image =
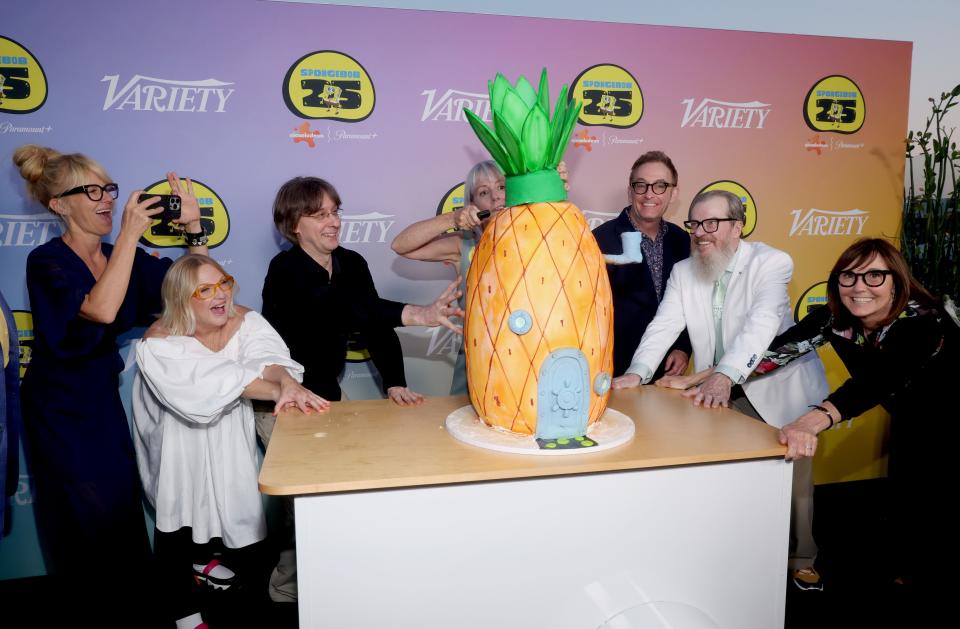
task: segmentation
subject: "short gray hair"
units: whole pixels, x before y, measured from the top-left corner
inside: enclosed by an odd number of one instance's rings
[[[699,192],[691,202],[688,214],[688,219],[690,218],[693,208],[699,204],[710,200],[714,198],[722,198],[726,200],[727,204],[727,218],[732,218],[744,224],[746,223],[746,211],[743,203],[740,197],[733,193],[725,190],[717,189]]]
[[[470,170],[465,178],[464,187],[464,206],[470,205],[478,179],[492,179],[498,181],[505,181],[504,175],[500,168],[495,161],[487,160],[476,164]]]

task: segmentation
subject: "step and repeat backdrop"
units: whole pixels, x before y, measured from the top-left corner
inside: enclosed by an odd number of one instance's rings
[[[615,217],[627,203],[629,167],[642,151],[666,150],[679,168],[679,200],[666,219],[684,221],[689,200],[704,188],[721,187],[738,193],[748,206],[748,237],[788,251],[797,263],[790,289],[798,317],[825,300],[825,278],[838,253],[858,237],[898,234],[902,197],[911,43],[494,16],[265,2],[252,0],[153,3],[99,2],[94,7],[65,0],[15,1],[5,8],[0,42],[0,289],[16,312],[23,366],[28,370],[33,335],[24,265],[31,249],[62,234],[58,219],[30,200],[10,156],[19,145],[32,143],[89,155],[101,162],[122,190],[117,212],[130,191],[160,186],[168,169],[195,180],[213,255],[239,280],[239,302],[257,309],[268,261],[285,245],[272,224],[271,203],[278,186],[295,175],[318,175],[335,184],[343,200],[342,244],[366,257],[382,297],[427,304],[455,277],[449,266],[399,259],[389,244],[407,224],[462,205],[462,180],[473,163],[488,158],[464,119],[465,108],[490,121],[486,84],[499,70],[512,80],[522,74],[534,81],[547,66],[554,96],[565,83],[585,105],[566,156],[571,178],[571,197],[594,226]],[[830,430],[817,458],[818,483],[865,478],[884,473],[885,417],[875,412]],[[448,330],[400,329],[410,386],[429,395],[447,393],[459,341]],[[30,477],[22,465],[19,488],[10,508],[9,536],[0,543],[0,579],[43,573],[32,517]],[[378,396],[376,379],[360,345],[351,347],[342,387],[353,398]],[[176,241],[159,224],[143,234],[142,247],[161,256],[180,256]],[[835,357],[823,353],[833,385],[846,376]],[[124,388],[132,381],[131,336],[121,348],[127,360]]]

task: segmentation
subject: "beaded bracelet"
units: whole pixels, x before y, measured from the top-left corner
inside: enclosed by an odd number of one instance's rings
[[[183,237],[188,247],[197,247],[206,245],[208,241],[208,237],[202,226],[201,231],[197,233],[184,232]]]

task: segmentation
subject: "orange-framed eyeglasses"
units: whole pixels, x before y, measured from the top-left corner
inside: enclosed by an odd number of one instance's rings
[[[220,288],[223,293],[230,293],[235,285],[235,280],[231,275],[226,275],[214,284],[199,284],[193,293],[193,297],[200,300],[210,300],[215,296],[217,288]]]

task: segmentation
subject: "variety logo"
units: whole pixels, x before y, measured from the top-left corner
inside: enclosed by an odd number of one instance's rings
[[[856,133],[863,125],[865,117],[865,102],[862,92],[853,80],[841,75],[831,75],[823,78],[813,85],[806,96],[804,107],[804,120],[813,131],[846,134]]]
[[[334,51],[316,51],[303,56],[291,66],[284,77],[283,86],[284,101],[292,113],[303,119],[333,119],[345,122],[358,122],[367,118],[373,111],[375,104],[375,91],[372,79],[360,63],[348,55]]]
[[[795,305],[794,314],[794,318],[795,322],[799,322],[813,310],[828,303],[827,290],[827,282],[823,281],[815,284],[805,290]]]
[[[792,210],[793,220],[789,234],[791,236],[839,236],[862,235],[864,226],[869,217],[869,212],[858,209],[853,209],[845,211],[829,211],[812,208],[804,212],[799,209]]]
[[[815,134],[805,142],[804,147],[807,151],[815,152],[819,156],[825,150],[833,151],[834,150],[842,150],[861,149],[866,145],[863,143],[852,143],[834,138],[822,138],[819,134]]]
[[[310,148],[316,148],[316,143],[320,141],[324,141],[328,143],[346,141],[354,141],[375,140],[378,134],[376,132],[362,133],[351,133],[344,130],[327,127],[326,132],[311,129],[311,123],[305,122],[293,129],[289,136],[295,144],[301,142]]]
[[[341,223],[340,241],[345,244],[370,243],[385,243],[389,229],[395,224],[395,220],[387,220],[394,216],[374,212],[360,215],[342,215]]]
[[[13,247],[35,247],[63,234],[63,225],[59,218],[49,212],[43,212],[29,215],[5,214],[0,214],[0,246]]]
[[[746,213],[746,222],[742,231],[742,237],[746,238],[753,232],[756,227],[758,216],[758,210],[754,199],[747,189],[740,183],[730,180],[720,180],[709,184],[703,188],[697,193],[713,190],[724,190],[732,193],[738,196],[744,205]]]
[[[689,98],[682,101],[685,106],[685,110],[681,121],[681,128],[691,127],[745,129],[763,129],[765,121],[771,110],[770,104],[757,101],[736,103],[705,98],[696,103],[695,99]]]
[[[34,338],[34,329],[31,312],[22,310],[13,310],[12,312],[17,331],[19,347],[19,377],[22,380],[31,361]]]
[[[604,223],[615,218],[619,215],[619,212],[609,213],[600,212],[585,210],[582,211],[587,222],[590,230],[592,230]]]
[[[606,126],[618,128],[628,128],[637,124],[643,113],[643,95],[637,81],[631,73],[620,66],[609,64],[599,64],[588,68],[575,78],[571,85],[569,98],[580,100],[583,104],[579,117],[579,123],[589,126]]]
[[[208,112],[223,113],[227,102],[235,90],[225,88],[233,83],[210,79],[189,81],[154,78],[136,74],[118,90],[119,75],[105,75],[100,81],[108,83],[107,92],[102,109],[167,112],[181,112],[204,113]]]
[[[45,104],[48,91],[46,75],[39,62],[28,49],[12,39],[0,36],[0,112],[12,114],[26,114],[37,110]]]
[[[437,89],[429,89],[420,94],[426,98],[421,118],[421,122],[427,121],[462,122],[466,120],[463,110],[468,109],[482,119],[488,122],[492,121],[488,94],[470,92],[448,89],[437,99]]]
[[[443,326],[438,326],[430,329],[430,337],[426,351],[426,356],[447,356],[452,359],[456,359],[461,343],[461,337],[449,329]]]
[[[214,190],[198,180],[193,179],[194,193],[200,206],[201,224],[208,236],[208,247],[212,249],[225,242],[230,230],[230,219],[226,206]],[[144,233],[140,239],[142,245],[158,248],[181,247],[185,246],[181,230],[171,223],[164,224],[157,220]],[[149,194],[171,194],[169,183],[164,179],[147,186],[143,191]]]

